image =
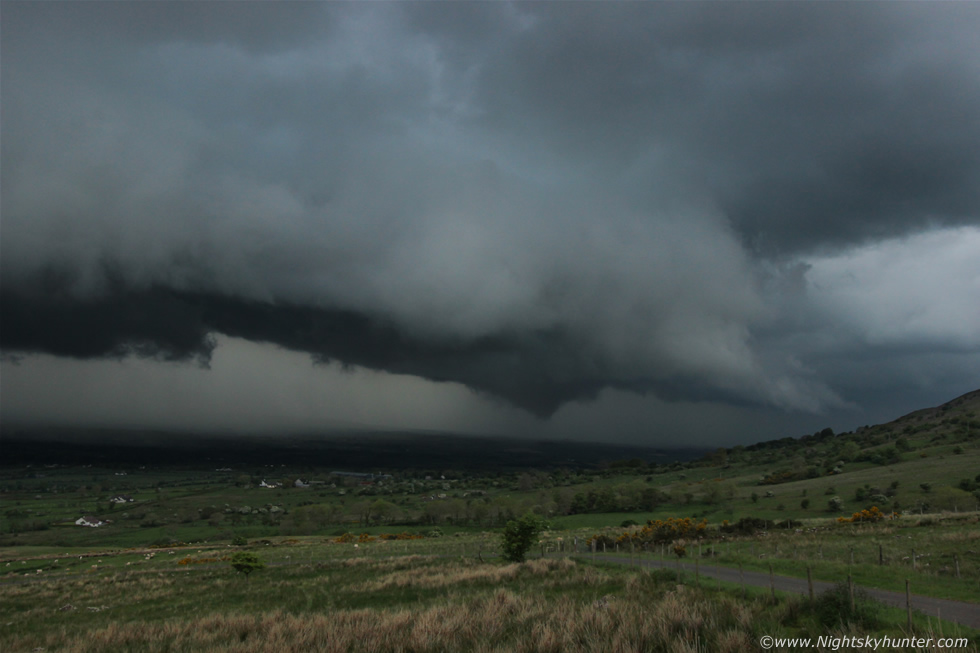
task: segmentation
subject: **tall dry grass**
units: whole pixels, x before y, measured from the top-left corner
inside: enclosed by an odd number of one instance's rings
[[[533,594],[518,595],[507,589],[489,590],[474,598],[452,597],[444,603],[424,608],[389,610],[345,610],[322,614],[290,614],[279,610],[258,614],[212,614],[199,617],[155,622],[114,623],[81,633],[60,629],[31,640],[9,641],[12,650],[71,651],[81,653],[112,651],[170,652],[199,651],[250,653],[307,650],[329,652],[365,651],[418,652],[426,651],[465,652],[517,651],[522,652],[600,651],[612,653],[670,651],[743,651],[752,639],[749,619],[731,612],[731,605],[708,599],[682,586],[653,601],[641,601],[644,589],[637,584],[617,596],[607,596],[586,603],[561,596],[547,601]],[[559,573],[558,566],[544,563],[529,564],[516,573]],[[506,566],[493,571],[504,573]]]
[[[11,642],[13,651],[40,647],[47,651],[76,651],[80,653],[112,651],[204,651],[250,653],[304,650],[330,652],[491,651],[500,650],[536,652],[597,651],[606,652],[739,650],[749,634],[731,630],[716,638],[708,632],[714,615],[708,603],[690,603],[678,594],[647,607],[614,599],[603,605],[577,604],[566,598],[546,602],[500,590],[479,599],[460,604],[445,604],[424,609],[383,611],[361,610],[319,614],[294,615],[276,611],[257,615],[217,614],[186,620],[170,620],[160,623],[115,623],[78,635],[64,631],[47,633],[41,642]]]
[[[500,566],[459,561],[448,564],[430,567],[412,568],[408,565],[396,566],[397,571],[385,575],[381,578],[353,586],[351,591],[373,592],[396,588],[407,588],[430,589],[457,586],[461,584],[487,583],[497,585],[515,580],[521,575],[542,578],[556,575],[560,578],[565,578],[567,572],[576,566],[571,559],[550,559],[546,558]],[[588,582],[599,576],[590,567],[585,573]],[[390,569],[392,565],[380,565],[375,569]]]
[[[175,653],[185,652],[248,653],[293,651],[422,653],[503,652],[545,653],[601,651],[605,653],[649,652],[734,653],[758,649],[758,637],[776,624],[793,622],[792,612],[800,607],[795,599],[771,607],[764,600],[750,601],[674,583],[673,577],[642,573],[616,579],[591,566],[579,565],[570,560],[546,559],[511,565],[480,564],[470,561],[405,559],[350,563],[357,571],[354,584],[338,584],[335,591],[355,594],[403,589],[446,589],[424,604],[382,609],[283,610],[281,604],[270,610],[243,612],[241,607],[198,614],[171,612],[117,621],[94,620],[86,629],[84,603],[47,629],[2,634],[3,651],[35,651]],[[182,591],[174,575],[117,576],[99,586],[85,582],[70,589],[86,601],[98,601],[110,591],[131,591],[136,596]],[[49,613],[58,584],[33,586],[46,597]],[[260,586],[263,595],[279,585]],[[9,588],[18,593],[28,589]]]

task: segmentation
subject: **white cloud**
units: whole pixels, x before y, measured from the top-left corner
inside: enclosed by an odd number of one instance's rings
[[[828,256],[806,260],[811,267],[806,274],[809,304],[817,320],[845,330],[850,337],[876,347],[900,347],[976,350],[980,345],[980,228],[966,227],[927,232],[904,238],[889,239]]]

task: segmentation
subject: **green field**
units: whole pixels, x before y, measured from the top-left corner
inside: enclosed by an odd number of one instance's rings
[[[915,594],[980,603],[980,421],[980,394],[963,401],[843,435],[826,432],[719,451],[692,463],[655,464],[635,459],[609,462],[590,469],[543,469],[490,473],[389,470],[390,476],[366,480],[308,467],[265,466],[219,471],[205,467],[27,466],[0,468],[0,596],[2,607],[1,650],[254,650],[314,646],[327,650],[373,650],[364,623],[383,623],[393,650],[495,650],[514,650],[747,650],[768,627],[782,634],[828,632],[818,608],[787,597],[775,609],[765,605],[763,591],[744,601],[735,593],[676,587],[676,575],[648,574],[602,565],[649,521],[686,517],[706,525],[697,535],[632,541],[636,559],[672,557],[677,547],[704,564],[760,570],[839,583],[850,575],[858,585],[902,591],[908,578]],[[500,532],[505,523],[530,511],[546,524],[530,555],[548,558],[516,567],[499,562]],[[904,615],[875,607],[873,620],[853,616],[836,622],[837,632],[901,632]],[[229,557],[241,549],[258,553],[268,566],[247,581],[230,570]],[[872,505],[884,511],[881,520],[849,519]],[[919,632],[956,627],[934,620],[917,624]],[[96,529],[74,524],[81,515],[103,521]],[[452,635],[438,623],[474,623]],[[651,625],[644,609],[663,615]],[[324,640],[323,630],[349,634]],[[112,503],[121,494],[133,501]]]
[[[222,562],[209,562],[223,551],[202,549],[177,554],[204,563],[183,563],[163,550],[149,560],[147,552],[128,552],[69,562],[63,559],[19,583],[0,584],[0,649],[7,651],[252,651],[281,650],[362,651],[500,651],[504,650],[663,651],[690,650],[719,651],[756,650],[760,636],[901,635],[906,615],[860,598],[853,614],[842,606],[840,595],[821,596],[814,605],[800,597],[781,597],[773,604],[765,592],[753,590],[744,598],[736,587],[694,587],[691,577],[673,572],[639,572],[622,567],[590,564],[587,559],[544,558],[516,565],[451,556],[385,555],[393,551],[373,543],[351,557],[350,547],[297,541],[290,543],[249,545],[266,560],[267,567],[244,578]],[[978,632],[918,616],[913,628],[922,636],[967,637],[968,645],[958,650],[977,651]]]

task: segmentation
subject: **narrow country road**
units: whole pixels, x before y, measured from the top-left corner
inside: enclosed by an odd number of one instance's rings
[[[911,604],[913,609],[932,617],[938,617],[970,627],[980,629],[980,604],[967,602],[929,597],[911,594]],[[770,583],[769,573],[752,571],[741,572],[737,569],[716,566],[712,564],[699,565],[699,575],[709,578],[717,578],[723,581],[737,584],[743,581],[746,585],[769,588]],[[772,584],[777,591],[796,593],[805,595],[809,592],[807,580],[779,575],[773,575]],[[855,586],[885,604],[902,608],[906,608],[906,597],[904,593],[865,587]],[[672,561],[662,561],[637,558],[635,565],[643,567],[663,567],[695,572],[695,564]],[[630,565],[630,557],[602,555],[596,560]],[[813,580],[815,594],[834,588],[835,583]]]

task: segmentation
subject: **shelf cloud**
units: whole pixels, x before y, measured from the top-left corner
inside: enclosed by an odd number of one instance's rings
[[[545,419],[571,404],[597,405],[604,392],[628,393],[658,401],[826,416],[888,406],[885,396],[926,403],[977,388],[980,353],[980,4],[455,3],[8,3],[2,26],[3,107],[0,341],[8,366],[45,353],[69,362],[136,357],[208,367],[223,337],[273,345],[330,364],[463,385],[481,396]],[[902,378],[854,372],[855,361]]]

